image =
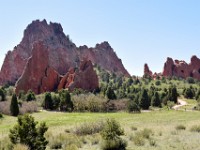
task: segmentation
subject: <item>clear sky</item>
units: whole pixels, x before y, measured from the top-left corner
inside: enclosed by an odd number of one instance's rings
[[[185,60],[189,63],[191,55],[196,55],[200,58],[200,0],[83,0],[12,0],[2,0],[0,6],[0,67],[2,64],[6,53],[19,43],[23,36],[24,29],[34,20],[38,19],[61,23],[62,26],[66,35],[69,34],[71,39],[77,46],[86,45],[92,47],[103,41],[108,41],[121,59],[126,69],[133,75],[142,75],[144,63],[148,63],[150,68],[154,72],[161,72],[165,61],[167,57],[171,57],[177,59]]]

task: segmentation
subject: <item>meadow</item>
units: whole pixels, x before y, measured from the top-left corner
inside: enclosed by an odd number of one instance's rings
[[[121,137],[126,140],[128,144],[127,150],[131,150],[136,149],[140,150],[145,149],[160,149],[164,150],[173,149],[199,149],[200,137],[200,132],[192,132],[191,129],[194,126],[200,126],[200,113],[196,111],[190,111],[160,110],[156,111],[137,113],[128,113],[124,112],[110,113],[68,113],[56,112],[42,111],[37,113],[33,113],[32,116],[34,116],[35,120],[39,122],[44,121],[46,122],[49,128],[46,134],[46,136],[49,142],[47,149],[51,149],[56,148],[56,144],[57,145],[65,143],[65,147],[68,145],[73,145],[71,149],[75,149],[92,150],[100,149],[101,141],[101,137],[99,133],[91,135],[76,135],[73,131],[81,125],[93,123],[108,118],[113,118],[117,120],[125,131],[125,135]],[[10,130],[16,122],[17,117],[5,116],[0,122],[0,135],[1,145],[5,145],[8,141],[9,128]],[[138,134],[145,130],[149,131],[147,137],[139,137]],[[185,129],[179,128],[177,126],[184,126]]]

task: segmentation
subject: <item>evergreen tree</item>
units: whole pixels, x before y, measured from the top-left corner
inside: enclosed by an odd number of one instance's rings
[[[155,92],[151,100],[151,106],[160,107],[161,107],[161,103],[160,98],[158,92]]]
[[[168,90],[168,98],[169,100],[175,102],[173,103],[177,103],[178,95],[177,90],[175,86],[170,86]]]
[[[1,88],[0,91],[0,101],[5,101],[5,90]]]
[[[143,88],[141,94],[139,98],[140,106],[142,109],[148,109],[150,105],[150,103],[148,95],[147,90]]]
[[[36,99],[35,94],[32,90],[29,90],[26,97],[26,101],[31,101]]]
[[[30,149],[31,150],[45,150],[48,143],[44,136],[45,133],[48,129],[45,123],[41,123],[38,128],[37,126],[36,128],[37,122],[35,122],[33,117],[30,115],[26,114],[26,115],[18,117],[18,121],[16,125],[10,131],[9,137],[12,143],[15,144],[21,143],[22,144],[27,145]]]
[[[45,97],[43,107],[44,109],[48,109],[53,110],[53,103],[52,99],[51,94],[52,93],[48,92],[46,94],[45,92]]]
[[[10,107],[10,111],[12,116],[18,116],[19,112],[19,108],[16,94],[13,94],[12,97]]]
[[[70,91],[64,90],[63,90],[59,92],[60,102],[60,110],[63,111],[73,111],[73,102],[71,100],[71,96],[69,92]]]
[[[108,86],[107,91],[106,89],[106,94],[107,98],[111,100],[116,99],[116,96],[113,89],[112,90],[111,86]]]

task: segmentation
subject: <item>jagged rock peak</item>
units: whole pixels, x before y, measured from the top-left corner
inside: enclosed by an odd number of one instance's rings
[[[144,65],[144,75],[147,76],[152,77],[152,75],[153,75],[151,70],[149,68],[148,64],[146,62]]]
[[[108,42],[106,41],[103,42],[99,44],[96,44],[95,48],[97,49],[101,49],[112,50],[112,48]]]

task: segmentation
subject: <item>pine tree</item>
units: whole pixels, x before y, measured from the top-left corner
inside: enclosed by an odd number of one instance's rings
[[[73,102],[71,100],[71,96],[69,92],[70,91],[64,90],[63,90],[59,92],[60,102],[60,110],[63,111],[73,111]]]
[[[11,141],[13,144],[17,144],[20,143],[28,146],[30,150],[45,150],[48,143],[44,136],[45,132],[49,129],[48,128],[45,123],[42,123],[37,127],[36,128],[37,122],[35,122],[33,117],[31,115],[25,114],[24,116],[20,116],[18,117],[18,121],[16,125],[10,131],[9,137]]]
[[[141,94],[139,98],[140,106],[142,109],[149,109],[150,103],[147,91],[146,89],[142,89],[142,90]]]
[[[45,97],[43,107],[45,108],[43,109],[48,109],[53,110],[53,103],[52,99],[51,94],[52,93],[49,92],[45,93]]]
[[[175,86],[170,86],[168,92],[168,98],[169,100],[175,102],[173,103],[177,103],[178,95],[177,90]]]
[[[13,94],[12,97],[10,107],[10,111],[12,116],[18,116],[19,112],[19,108],[16,94]]]
[[[116,99],[116,96],[113,89],[109,86],[108,87],[106,91],[106,94],[107,98],[111,100]]]
[[[161,103],[158,92],[155,92],[155,93],[152,98],[151,101],[151,106],[160,107],[161,105]]]

